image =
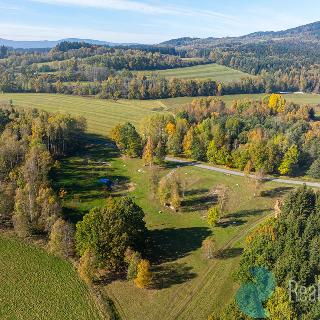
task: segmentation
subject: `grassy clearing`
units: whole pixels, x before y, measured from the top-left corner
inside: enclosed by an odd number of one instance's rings
[[[138,126],[144,117],[160,112],[169,112],[175,108],[190,102],[196,98],[192,97],[187,97],[157,100],[149,100],[145,101],[137,100],[120,100],[116,102],[109,100],[101,100],[93,98],[51,94],[0,94],[0,102],[12,100],[15,106],[30,107],[41,109],[50,112],[67,112],[73,115],[84,116],[88,122],[88,132],[106,136],[115,125],[121,122],[129,121]],[[287,100],[302,104],[307,104],[316,105],[320,103],[320,95],[306,94],[301,95],[297,94],[284,95]],[[232,95],[220,97],[229,105],[235,100],[240,99],[260,99],[265,94],[255,94],[253,95],[246,94],[242,95]]]
[[[23,243],[17,240],[5,238],[4,236],[0,236],[0,290],[1,294],[0,301],[0,319],[31,320],[52,320],[71,319],[78,320],[97,319],[102,319],[86,287],[80,280],[76,272],[70,264],[47,254],[44,250]]]
[[[269,183],[264,188],[272,190],[269,197],[255,198],[252,183],[243,178],[227,176],[223,174],[209,172],[196,168],[185,167],[178,169],[187,181],[187,193],[182,212],[174,213],[163,209],[149,194],[148,171],[142,168],[140,160],[126,160],[126,167],[130,170],[131,179],[137,188],[131,193],[147,213],[146,219],[151,235],[152,251],[157,255],[164,258],[154,267],[157,279],[157,274],[161,275],[160,286],[159,290],[142,291],[135,288],[132,283],[118,281],[106,286],[106,292],[116,303],[121,314],[124,319],[139,319],[143,313],[145,319],[204,319],[214,310],[218,310],[231,299],[237,287],[232,277],[233,272],[239,260],[245,236],[249,229],[264,219],[272,210],[274,203],[274,196],[280,196],[282,192],[288,191],[287,187],[279,187]],[[203,258],[201,250],[201,244],[205,237],[211,235],[212,231],[208,228],[205,217],[206,209],[215,202],[208,195],[209,190],[220,185],[227,185],[231,190],[228,210],[229,214],[221,221],[223,221],[213,232],[216,241],[217,249],[221,250],[219,258],[209,261]],[[169,172],[167,167],[162,174]],[[141,167],[144,173],[138,172]]]
[[[204,65],[199,65],[190,67],[170,69],[153,71],[154,72],[141,72],[141,73],[149,75],[156,73],[164,77],[168,78],[191,79],[211,79],[219,82],[226,83],[233,81],[237,81],[244,77],[253,77],[253,76],[243,72],[224,66],[216,64],[208,64]]]
[[[213,310],[217,310],[230,300],[237,287],[232,277],[232,273],[239,260],[245,236],[250,229],[265,218],[272,210],[275,199],[291,188],[269,183],[264,188],[271,191],[267,197],[254,198],[254,185],[245,178],[230,176],[193,167],[176,168],[172,163],[161,170],[161,175],[165,175],[175,167],[186,182],[186,195],[181,212],[175,213],[162,207],[150,194],[149,169],[144,167],[141,160],[121,158],[110,149],[108,141],[93,136],[84,153],[63,161],[60,174],[55,176],[55,188],[65,188],[68,193],[64,203],[65,214],[76,222],[94,206],[102,205],[110,194],[99,182],[99,178],[108,178],[117,183],[113,194],[129,194],[146,212],[146,221],[149,231],[149,251],[148,258],[152,261],[157,290],[139,290],[130,282],[119,280],[105,286],[103,290],[114,303],[122,319],[146,319],[204,319]],[[228,215],[224,217],[221,224],[212,231],[208,227],[205,217],[206,209],[214,203],[210,190],[221,185],[229,186],[230,190],[230,200],[228,206]],[[220,258],[210,261],[203,258],[201,248],[202,241],[213,233],[215,237],[217,248],[220,252]]]

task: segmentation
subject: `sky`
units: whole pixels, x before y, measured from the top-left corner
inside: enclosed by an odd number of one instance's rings
[[[272,0],[172,0],[72,0],[0,0],[0,38],[16,40],[56,40],[64,38],[86,38],[121,43],[157,43],[167,40],[186,36],[193,37],[213,37],[236,36],[242,35],[257,31],[281,30],[313,22],[320,20],[320,1]]]

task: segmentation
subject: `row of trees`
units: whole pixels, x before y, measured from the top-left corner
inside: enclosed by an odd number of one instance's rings
[[[127,71],[118,71],[100,66],[86,64],[79,70],[71,60],[65,63],[70,66],[64,71],[52,72],[53,66],[41,65],[41,73],[28,70],[24,70],[20,72],[15,72],[0,66],[0,92],[29,92],[58,93],[78,95],[96,95],[102,98],[115,99],[119,98],[130,99],[150,99],[189,96],[207,96],[227,94],[260,93],[305,91],[319,93],[320,86],[318,69],[312,67],[308,72],[304,69],[293,69],[287,72],[283,71],[278,71],[273,74],[263,71],[260,75],[253,77],[245,77],[238,81],[221,84],[209,79],[202,80],[190,79],[164,78],[157,73],[150,75],[138,74]]]
[[[313,121],[314,115],[313,109],[307,106],[301,106],[291,103],[287,103],[282,96],[274,94],[259,101],[243,100],[235,101],[231,108],[227,108],[223,102],[216,98],[196,99],[190,105],[176,109],[176,115],[157,115],[144,120],[139,134],[131,124],[120,125],[116,127],[113,133],[113,137],[122,152],[129,156],[137,157],[142,156],[146,164],[155,163],[161,164],[167,154],[178,156],[182,155],[196,160],[207,161],[213,164],[227,166],[248,172],[252,171],[285,175],[294,175],[310,169],[310,173],[316,174],[319,165],[320,145],[318,130],[319,124]]]
[[[139,74],[135,74],[128,72],[122,72],[115,75],[110,75],[105,81],[85,82],[62,82],[67,79],[60,80],[60,76],[52,74],[34,75],[19,75],[15,76],[7,72],[0,74],[0,91],[5,92],[25,92],[48,93],[57,93],[79,95],[96,95],[100,98],[112,99],[116,100],[121,98],[126,99],[152,99],[187,96],[197,96],[220,95],[223,89],[221,85],[212,80],[196,80],[174,79],[168,80],[156,74],[149,77]]]
[[[60,43],[51,50],[41,49],[28,50],[14,49],[3,46],[0,47],[1,57],[7,59],[0,61],[0,65],[4,66],[8,69],[13,67],[17,71],[21,69],[28,68],[33,71],[36,71],[44,65],[53,66],[55,71],[60,70],[64,70],[71,65],[99,64],[116,70],[120,70],[124,68],[135,70],[135,65],[140,70],[158,69],[164,68],[173,68],[175,63],[179,66],[194,65],[203,61],[183,61],[176,53],[175,49],[163,47],[145,46],[116,46],[96,45],[83,42],[66,42]],[[86,58],[94,58],[86,62]]]

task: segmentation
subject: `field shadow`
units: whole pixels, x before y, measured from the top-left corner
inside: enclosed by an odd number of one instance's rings
[[[169,169],[174,169],[186,167],[191,166],[193,166],[198,163],[194,161],[180,162],[166,161],[164,165],[164,168]]]
[[[193,272],[193,268],[189,266],[185,263],[173,263],[169,265],[165,265],[157,266],[152,269],[153,273],[153,288],[159,290],[171,287],[175,285],[184,283],[196,277],[197,274]]]
[[[127,190],[127,186],[130,181],[129,177],[121,174],[112,165],[113,161],[120,156],[118,149],[112,141],[106,138],[92,134],[85,134],[86,139],[83,142],[83,148],[79,149],[74,155],[65,158],[61,160],[61,168],[52,170],[51,177],[55,189],[58,193],[62,189],[67,192],[63,202],[64,215],[73,222],[77,222],[87,212],[82,203],[87,203],[108,197],[112,195],[124,194]],[[112,181],[112,187],[104,185],[100,181],[101,178],[106,178]]]
[[[225,260],[230,258],[234,258],[240,256],[243,252],[243,248],[226,248],[228,249],[221,250],[217,252],[216,257],[218,259]]]
[[[219,222],[217,224],[218,227],[225,228],[232,226],[239,226],[244,224],[249,220],[245,219],[248,218],[252,216],[257,216],[263,214],[263,213],[272,210],[270,209],[264,209],[258,210],[254,209],[256,210],[243,210],[223,216]]]
[[[261,196],[263,197],[276,198],[281,197],[288,193],[290,191],[294,189],[293,187],[277,187],[269,190],[265,190],[261,192]]]
[[[187,255],[201,247],[203,240],[212,234],[209,228],[199,227],[193,227],[191,228],[184,228],[178,229],[172,228],[152,230],[149,232],[147,250],[147,254],[149,259],[154,263],[160,264],[166,262],[174,261]]]
[[[205,210],[209,209],[212,205],[216,204],[218,200],[218,195],[216,194],[208,193],[208,189],[202,188],[204,189],[198,189],[187,191],[185,193],[185,198],[182,202],[182,210],[186,212],[189,212]]]

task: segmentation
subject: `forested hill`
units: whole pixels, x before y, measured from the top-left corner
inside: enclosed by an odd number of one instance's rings
[[[320,21],[285,30],[280,31],[276,31],[256,32],[246,35],[238,37],[215,38],[213,37],[203,39],[186,37],[182,38],[174,39],[164,42],[159,45],[163,46],[172,46],[176,47],[191,46],[201,46],[216,45],[225,43],[246,42],[250,42],[260,40],[279,40],[280,39],[285,40],[316,41],[320,41]]]

